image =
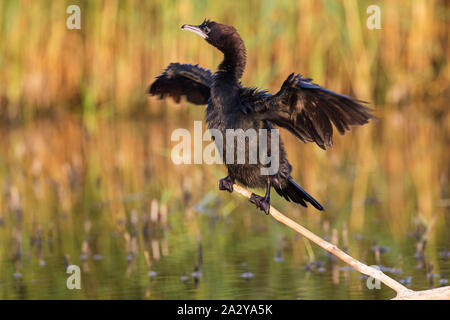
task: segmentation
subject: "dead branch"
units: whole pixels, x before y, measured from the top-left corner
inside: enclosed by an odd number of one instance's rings
[[[270,210],[271,216],[311,241],[337,257],[361,273],[378,280],[397,292],[397,296],[393,299],[400,300],[420,300],[431,299],[435,300],[450,299],[450,286],[421,291],[414,291],[407,288],[381,271],[367,265],[352,257],[334,245],[326,241],[286,216],[272,206],[271,205]],[[234,184],[233,187],[236,192],[249,199],[251,195],[250,191],[238,185]]]

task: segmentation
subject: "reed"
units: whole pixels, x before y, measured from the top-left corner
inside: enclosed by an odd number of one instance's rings
[[[243,80],[245,85],[255,85],[275,91],[292,71],[300,72],[326,87],[370,101],[379,120],[353,131],[343,138],[336,136],[334,148],[324,152],[311,144],[304,145],[282,131],[289,158],[294,165],[293,176],[328,208],[322,216],[273,198],[274,204],[314,229],[328,223],[327,230],[350,234],[349,246],[354,245],[353,236],[368,230],[376,237],[398,247],[418,225],[429,226],[436,219],[425,249],[438,270],[440,262],[437,247],[445,242],[450,225],[445,216],[450,196],[450,154],[449,150],[450,120],[447,103],[450,76],[448,58],[450,51],[448,26],[450,15],[446,1],[374,2],[382,8],[382,30],[367,30],[365,8],[374,1],[180,1],[79,1],[82,13],[82,30],[67,30],[65,9],[72,1],[6,1],[0,3],[0,217],[0,258],[11,257],[11,252],[34,250],[30,240],[41,229],[44,246],[37,249],[37,257],[50,265],[49,256],[68,256],[75,261],[86,248],[93,254],[138,251],[162,262],[167,252],[179,255],[180,261],[189,262],[188,254],[173,252],[172,239],[159,238],[167,229],[182,234],[186,242],[196,244],[199,231],[207,229],[197,217],[195,204],[201,203],[210,219],[228,219],[233,212],[240,212],[247,205],[216,191],[216,181],[226,175],[222,166],[175,166],[170,160],[170,133],[176,128],[192,129],[192,120],[203,119],[203,108],[148,98],[144,90],[170,61],[197,63],[213,70],[222,57],[199,39],[179,31],[180,24],[200,22],[206,17],[236,26],[247,44],[248,64]],[[239,227],[213,246],[219,258],[229,254],[232,247],[250,231],[257,216],[232,215]],[[132,221],[137,214],[139,222],[154,219],[162,223],[162,229],[148,229],[158,242],[147,241],[140,234],[134,238]],[[301,264],[306,256],[315,257],[314,252],[301,241],[287,238],[296,262]],[[18,260],[10,274],[23,274],[25,281],[30,280],[30,267]],[[83,224],[90,220],[92,241],[83,250]],[[259,223],[277,240],[280,230],[272,230],[268,221]],[[127,263],[117,263],[117,268],[126,272]],[[174,222],[173,215],[178,213],[183,218]],[[247,246],[262,247],[256,240]],[[360,247],[358,258],[367,253]],[[121,237],[111,239],[108,235],[116,233]],[[64,280],[64,273],[54,276]]]
[[[247,83],[276,89],[292,70],[303,73],[336,90],[351,93],[385,107],[387,113],[398,110],[400,102],[416,102],[426,97],[440,99],[442,84],[449,83],[448,60],[449,52],[447,27],[449,18],[448,9],[443,1],[379,2],[382,14],[382,30],[369,30],[366,26],[366,8],[374,1],[304,1],[294,2],[285,0],[274,3],[267,1],[251,1],[244,3],[237,1],[215,2],[117,1],[80,2],[82,21],[82,30],[67,30],[65,22],[67,15],[64,10],[71,1],[3,1],[0,5],[0,35],[2,39],[0,50],[1,114],[8,119],[18,117],[28,119],[41,112],[68,110],[81,107],[85,113],[101,110],[111,113],[133,113],[146,103],[145,89],[151,80],[170,61],[198,63],[213,69],[219,61],[219,55],[206,47],[202,41],[180,32],[179,27],[182,23],[196,23],[207,17],[236,26],[248,45],[248,67],[243,80]],[[428,110],[423,105],[413,103],[412,110]]]

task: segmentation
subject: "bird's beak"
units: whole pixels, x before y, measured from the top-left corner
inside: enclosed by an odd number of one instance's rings
[[[187,30],[195,33],[202,37],[204,39],[208,38],[207,37],[207,35],[203,32],[199,26],[185,24],[180,28],[183,30]]]

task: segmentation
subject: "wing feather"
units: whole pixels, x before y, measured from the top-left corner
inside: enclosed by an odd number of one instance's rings
[[[186,100],[194,104],[201,105],[207,104],[210,96],[210,88],[212,81],[212,75],[210,71],[202,68],[197,65],[173,63],[171,63],[160,76],[159,75],[149,88],[149,94],[159,96],[160,100],[168,96],[173,98],[176,103],[180,102],[182,97],[186,97]]]
[[[374,117],[364,101],[358,100],[345,95],[336,93],[328,89],[322,87],[312,82],[311,78],[303,78],[299,75],[291,74],[285,81],[277,94],[273,95],[266,94],[262,95],[254,95],[254,99],[248,98],[260,119],[269,121],[288,130],[303,142],[314,142],[322,148],[331,147],[333,142],[333,125],[342,136],[352,126],[365,124]]]

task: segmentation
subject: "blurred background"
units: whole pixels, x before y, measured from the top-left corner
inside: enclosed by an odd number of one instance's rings
[[[147,97],[148,84],[171,62],[199,64],[214,71],[223,56],[197,36],[180,31],[182,23],[199,24],[206,18],[235,26],[246,43],[248,61],[242,84],[277,91],[290,72],[299,72],[330,89],[368,101],[379,119],[342,137],[336,136],[333,148],[325,152],[313,144],[304,144],[282,131],[295,179],[327,208],[324,213],[290,204],[275,196],[271,203],[289,216],[366,263],[379,265],[386,273],[414,290],[448,285],[450,277],[450,190],[449,181],[450,159],[450,65],[450,1],[274,1],[14,1],[0,1],[0,264],[0,299],[133,299],[138,298],[161,299],[384,299],[394,297],[394,292],[382,285],[380,290],[369,290],[363,277],[261,212],[239,196],[218,191],[218,179],[227,175],[224,165],[174,165],[170,159],[172,130],[179,128],[193,129],[193,120],[203,120],[204,107]],[[70,263],[81,266],[81,290],[67,290],[65,269]],[[66,29],[66,7],[75,4],[81,8],[81,30]],[[375,4],[381,8],[381,30],[368,30],[366,7]]]

